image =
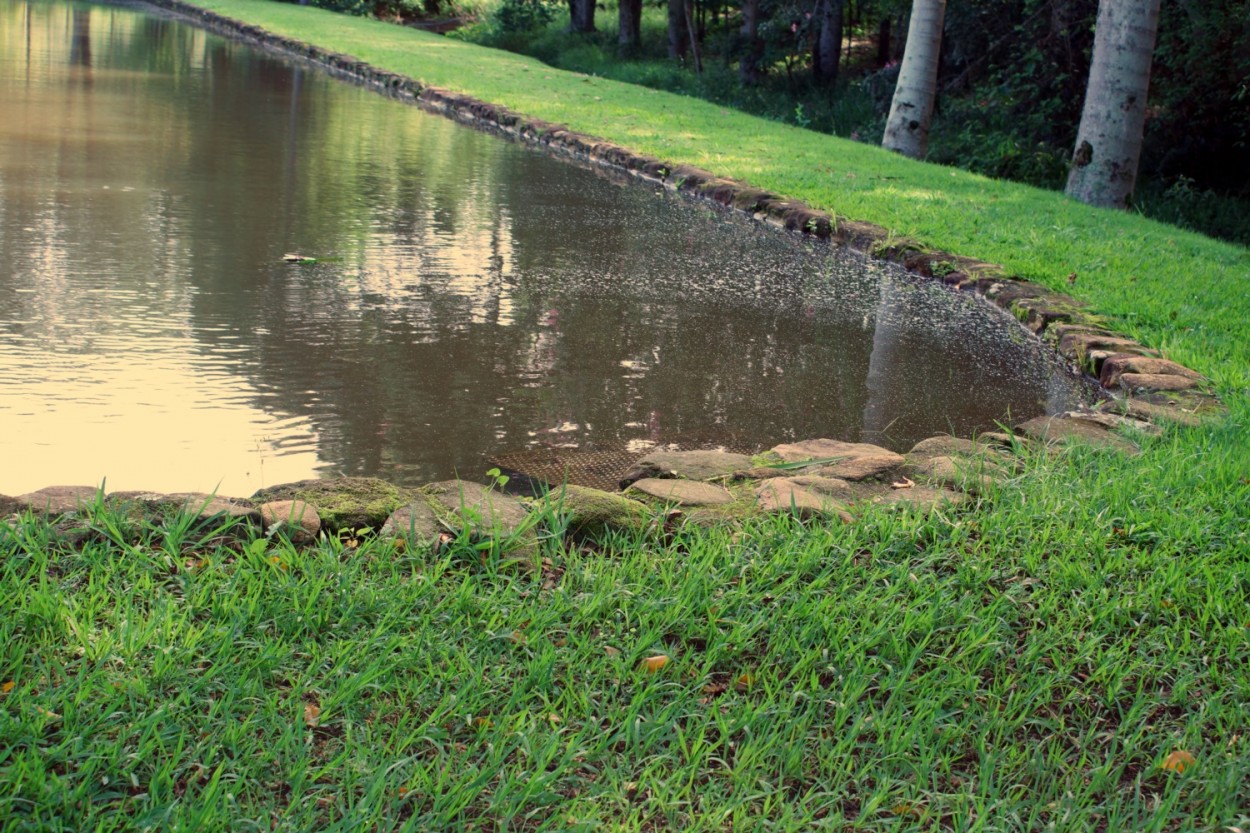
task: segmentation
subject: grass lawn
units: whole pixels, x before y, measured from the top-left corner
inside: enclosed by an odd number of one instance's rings
[[[1171,428],[1132,458],[1086,449],[1029,457],[1023,471],[969,507],[927,515],[874,509],[846,527],[776,519],[709,531],[689,528],[569,545],[551,516],[542,573],[514,572],[480,560],[470,541],[454,541],[435,555],[368,538],[305,547],[178,519],[139,524],[96,506],[70,531],[29,516],[0,524],[0,830],[745,830],[1250,831],[1250,252],[1125,214],[1087,209],[1058,195],[901,159],[871,147],[729,112],[711,104],[550,69],[526,59],[388,25],[260,0],[203,0],[201,6],[673,160],[702,166],[958,253],[999,262],[1027,277],[1073,292],[1133,336],[1215,379],[1230,414],[1205,428]]]

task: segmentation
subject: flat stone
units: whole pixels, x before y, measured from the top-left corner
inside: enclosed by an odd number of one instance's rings
[[[192,512],[200,519],[222,516],[247,520],[258,523],[262,520],[260,512],[248,501],[242,499],[196,492],[166,493],[134,491],[112,492],[107,497],[110,503],[129,502],[138,504],[146,510],[156,512]]]
[[[323,524],[331,533],[346,529],[353,532],[362,528],[379,529],[393,511],[414,501],[418,497],[415,490],[402,488],[376,478],[344,477],[340,478],[314,479],[260,489],[251,498],[258,503],[281,500],[299,500],[316,507]]]
[[[914,475],[927,481],[936,483],[974,493],[979,493],[993,484],[995,480],[1004,476],[1002,469],[984,458],[966,459],[940,455],[931,457],[920,457],[910,461],[907,470]]]
[[[966,455],[976,455],[984,452],[984,446],[972,440],[946,435],[938,435],[920,441],[913,446],[908,454],[915,455],[950,456],[955,454]]]
[[[747,469],[735,471],[731,478],[735,480],[761,480],[788,476],[789,472],[781,468],[762,466],[758,466]]]
[[[796,513],[801,517],[809,517],[815,514],[839,518],[844,523],[852,523],[854,518],[847,510],[845,505],[825,494],[820,494],[797,483],[792,478],[777,478],[759,482],[754,488],[757,504],[761,512],[769,513]]]
[[[851,481],[861,481],[880,477],[896,469],[905,462],[905,457],[891,452],[866,454],[814,469],[813,471],[822,476]]]
[[[1137,445],[1105,428],[1088,421],[1067,418],[1059,416],[1034,418],[1016,427],[1019,432],[1032,438],[1052,444],[1065,444],[1082,443],[1113,450],[1128,454],[1139,454],[1140,450]]]
[[[1173,402],[1152,402],[1140,397],[1134,397],[1100,404],[1101,409],[1114,413],[1118,412],[1140,420],[1148,420],[1153,423],[1168,421],[1189,427],[1199,426],[1207,419],[1220,412],[1216,404]]]
[[[1018,443],[1027,442],[1024,438],[1001,432],[986,432],[977,436],[980,442],[985,443],[1002,448],[1009,449]]]
[[[98,497],[101,490],[96,486],[51,486],[15,497],[20,509],[47,515],[60,515],[77,511],[83,505],[93,505]]]
[[[922,511],[931,511],[943,505],[957,505],[967,500],[967,496],[960,492],[947,488],[935,488],[918,485],[904,489],[894,489],[876,499],[876,502],[887,505],[906,505]]]
[[[837,462],[858,457],[884,457],[894,454],[888,450],[875,445],[859,443],[851,443],[822,438],[778,445],[769,452],[787,463],[824,460],[835,458],[842,458]]]
[[[1058,350],[1066,356],[1083,357],[1088,351],[1096,349],[1114,349],[1125,354],[1150,355],[1157,355],[1157,351],[1149,350],[1135,341],[1119,336],[1093,332],[1070,331],[1064,333],[1059,340]]]
[[[1118,386],[1130,391],[1180,391],[1193,389],[1199,385],[1198,380],[1177,375],[1141,373],[1123,373],[1118,376]]]
[[[321,529],[321,521],[314,507],[302,501],[272,501],[261,504],[258,508],[261,514],[264,527],[267,533],[280,526],[287,534],[292,543],[302,544],[314,542]]]
[[[494,541],[502,553],[528,560],[537,552],[538,538],[525,506],[516,498],[471,481],[451,480],[423,486],[421,491],[433,499],[433,506],[440,522],[454,532],[467,534],[473,539]]]
[[[1165,359],[1127,354],[1117,354],[1105,359],[1100,374],[1100,383],[1105,387],[1110,388],[1119,386],[1122,375],[1128,373],[1134,374],[1178,376],[1197,382],[1206,381],[1202,375],[1177,363]]]
[[[1138,431],[1152,435],[1159,435],[1163,430],[1147,421],[1119,414],[1102,411],[1081,410],[1065,412],[1061,416],[1071,419],[1089,422],[1110,430],[1127,429]]]
[[[423,501],[417,501],[394,511],[381,528],[379,536],[383,538],[405,538],[411,545],[424,546],[432,545],[438,541],[442,530],[434,510]]]
[[[677,477],[695,480],[705,480],[732,475],[734,471],[749,468],[752,460],[748,455],[715,450],[670,451],[651,451],[638,462],[638,468],[648,467]]]
[[[798,475],[788,478],[789,482],[804,489],[826,495],[849,497],[854,494],[852,485],[845,479],[816,475]]]
[[[653,497],[683,506],[713,506],[733,503],[733,496],[726,490],[717,486],[697,481],[670,479],[644,478],[632,484],[630,488]]]

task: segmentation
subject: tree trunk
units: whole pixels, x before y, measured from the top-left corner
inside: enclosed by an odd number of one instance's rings
[[[641,24],[642,0],[619,0],[619,32],[618,43],[622,52],[629,53],[637,52],[641,46]]]
[[[595,0],[569,0],[570,16],[570,24],[569,31],[577,33],[587,33],[595,31],[594,19],[595,11]]]
[[[675,60],[684,57],[688,46],[688,34],[686,24],[684,0],[668,0],[667,4],[668,22],[668,57]]]
[[[904,54],[882,144],[885,148],[919,159],[925,155],[936,94],[945,0],[913,0],[912,12]]]
[[[743,84],[754,85],[759,82],[761,74],[759,66],[763,51],[763,43],[758,34],[760,4],[760,0],[742,0],[741,5],[742,26],[740,31],[744,45],[744,49],[739,66],[740,78]]]
[[[821,0],[818,7],[819,21],[819,29],[815,40],[813,68],[816,79],[824,85],[831,86],[837,81],[841,49],[844,7],[843,0]]]
[[[691,52],[693,58],[695,71],[697,75],[701,75],[702,71],[702,61],[699,42],[699,30],[696,23],[692,0],[685,0],[685,17],[690,40]]]
[[[1091,205],[1126,208],[1130,203],[1135,183],[1142,142],[1151,66],[1159,19],[1160,0],[1101,0],[1096,25],[1093,57],[1082,115],[1066,189],[1067,195]]]

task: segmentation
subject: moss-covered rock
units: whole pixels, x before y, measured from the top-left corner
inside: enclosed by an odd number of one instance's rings
[[[575,485],[565,485],[547,495],[545,506],[567,518],[568,530],[574,534],[593,536],[612,530],[634,531],[643,529],[655,519],[656,513],[644,504],[623,495]]]
[[[326,528],[331,531],[381,528],[392,512],[417,498],[416,490],[403,488],[375,478],[342,477],[319,480],[308,480],[261,489],[251,497],[255,503],[284,500],[302,501],[314,507]]]

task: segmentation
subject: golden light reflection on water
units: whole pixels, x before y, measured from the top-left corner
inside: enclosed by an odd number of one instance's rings
[[[0,492],[17,493],[63,480],[128,488],[249,493],[258,486],[331,473],[420,481],[484,472],[493,453],[531,448],[643,449],[666,443],[752,447],[809,435],[904,444],[931,433],[989,428],[1007,412],[1022,416],[1082,395],[1080,388],[1024,343],[1014,323],[988,325],[978,306],[883,269],[829,256],[638,187],[630,189],[176,23],[128,8],[0,0],[0,427]],[[290,251],[316,259],[303,266],[282,262]]]

